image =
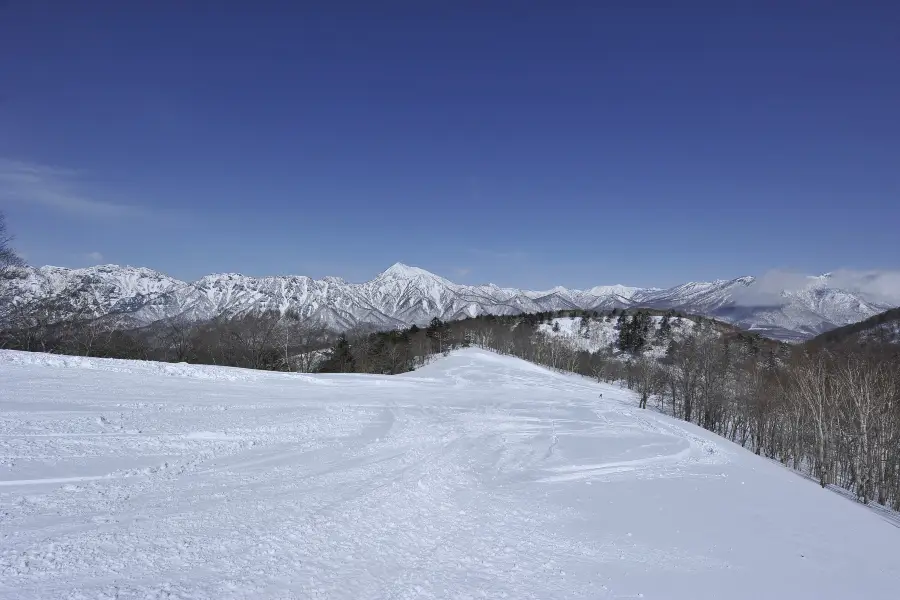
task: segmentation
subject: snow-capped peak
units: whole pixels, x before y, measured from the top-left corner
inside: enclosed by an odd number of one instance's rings
[[[397,284],[406,285],[413,284],[432,288],[435,286],[451,289],[455,288],[455,284],[444,278],[422,268],[411,266],[398,262],[393,265],[389,268],[381,273],[372,281],[361,285],[366,285],[370,286],[380,284],[396,285]]]
[[[432,273],[418,267],[410,266],[400,262],[397,262],[381,273],[379,275],[376,279],[380,279],[388,277],[405,279],[409,279],[423,276],[430,277],[437,277]]]

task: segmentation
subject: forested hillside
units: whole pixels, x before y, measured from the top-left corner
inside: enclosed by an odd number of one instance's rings
[[[881,313],[862,321],[831,330],[814,338],[807,343],[811,346],[840,344],[844,343],[869,344],[900,343],[900,308],[895,308]]]

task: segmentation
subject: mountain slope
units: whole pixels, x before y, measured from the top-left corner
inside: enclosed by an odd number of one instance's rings
[[[0,351],[0,493],[3,534],[0,538],[0,597],[24,599],[143,598],[328,598],[333,599],[430,598],[593,599],[634,598],[681,600],[782,598],[828,600],[895,598],[900,569],[896,556],[900,533],[890,518],[839,496],[696,426],[636,408],[632,392],[544,369],[517,359],[469,348],[437,360],[417,372],[399,376],[277,374],[221,367],[96,359]]]
[[[116,314],[144,324],[167,318],[203,320],[221,315],[232,316],[260,310],[294,311],[338,331],[358,326],[389,328],[428,323],[433,317],[449,320],[486,314],[503,315],[577,309],[604,311],[616,308],[645,307],[676,310],[714,317],[774,338],[792,340],[805,339],[832,328],[859,321],[890,308],[847,290],[830,286],[829,276],[810,278],[807,286],[760,299],[752,297],[756,280],[752,277],[706,282],[693,282],[666,289],[643,289],[618,285],[576,290],[559,287],[540,292],[487,285],[459,285],[425,270],[397,263],[367,283],[356,284],[331,276],[318,281],[304,276],[250,277],[238,274],[215,274],[187,283],[148,269],[108,265],[84,269],[28,268],[14,271],[0,282],[0,315],[14,307],[24,311],[52,301],[59,313],[91,317]]]
[[[68,269],[49,266],[37,268],[26,268],[10,270],[0,282],[0,310],[7,308],[11,302],[21,306],[31,306],[52,301],[57,311],[64,314],[93,317],[117,312],[132,313],[141,310],[149,299],[170,292],[186,285],[182,282],[151,269],[105,265],[81,269]]]
[[[900,345],[900,308],[896,308],[878,314],[863,321],[831,330],[812,339],[808,343],[813,346],[817,345],[849,343],[854,344],[889,344]]]

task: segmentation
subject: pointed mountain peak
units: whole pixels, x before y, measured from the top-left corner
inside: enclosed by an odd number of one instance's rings
[[[412,278],[423,275],[428,276],[435,277],[435,275],[423,269],[417,267],[413,267],[399,262],[397,262],[379,275],[379,278],[385,277],[406,278]]]

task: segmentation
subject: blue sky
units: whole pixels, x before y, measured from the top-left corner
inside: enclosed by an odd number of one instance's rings
[[[99,262],[148,266],[188,280],[210,272],[333,275],[361,282],[399,260],[463,282],[538,287],[608,284],[659,285],[764,272],[775,268],[814,273],[838,269],[897,269],[900,265],[900,68],[900,4],[887,2],[691,2],[612,8],[601,2],[409,2],[351,3],[236,3],[9,0],[0,4],[0,206],[30,263],[82,266]]]

